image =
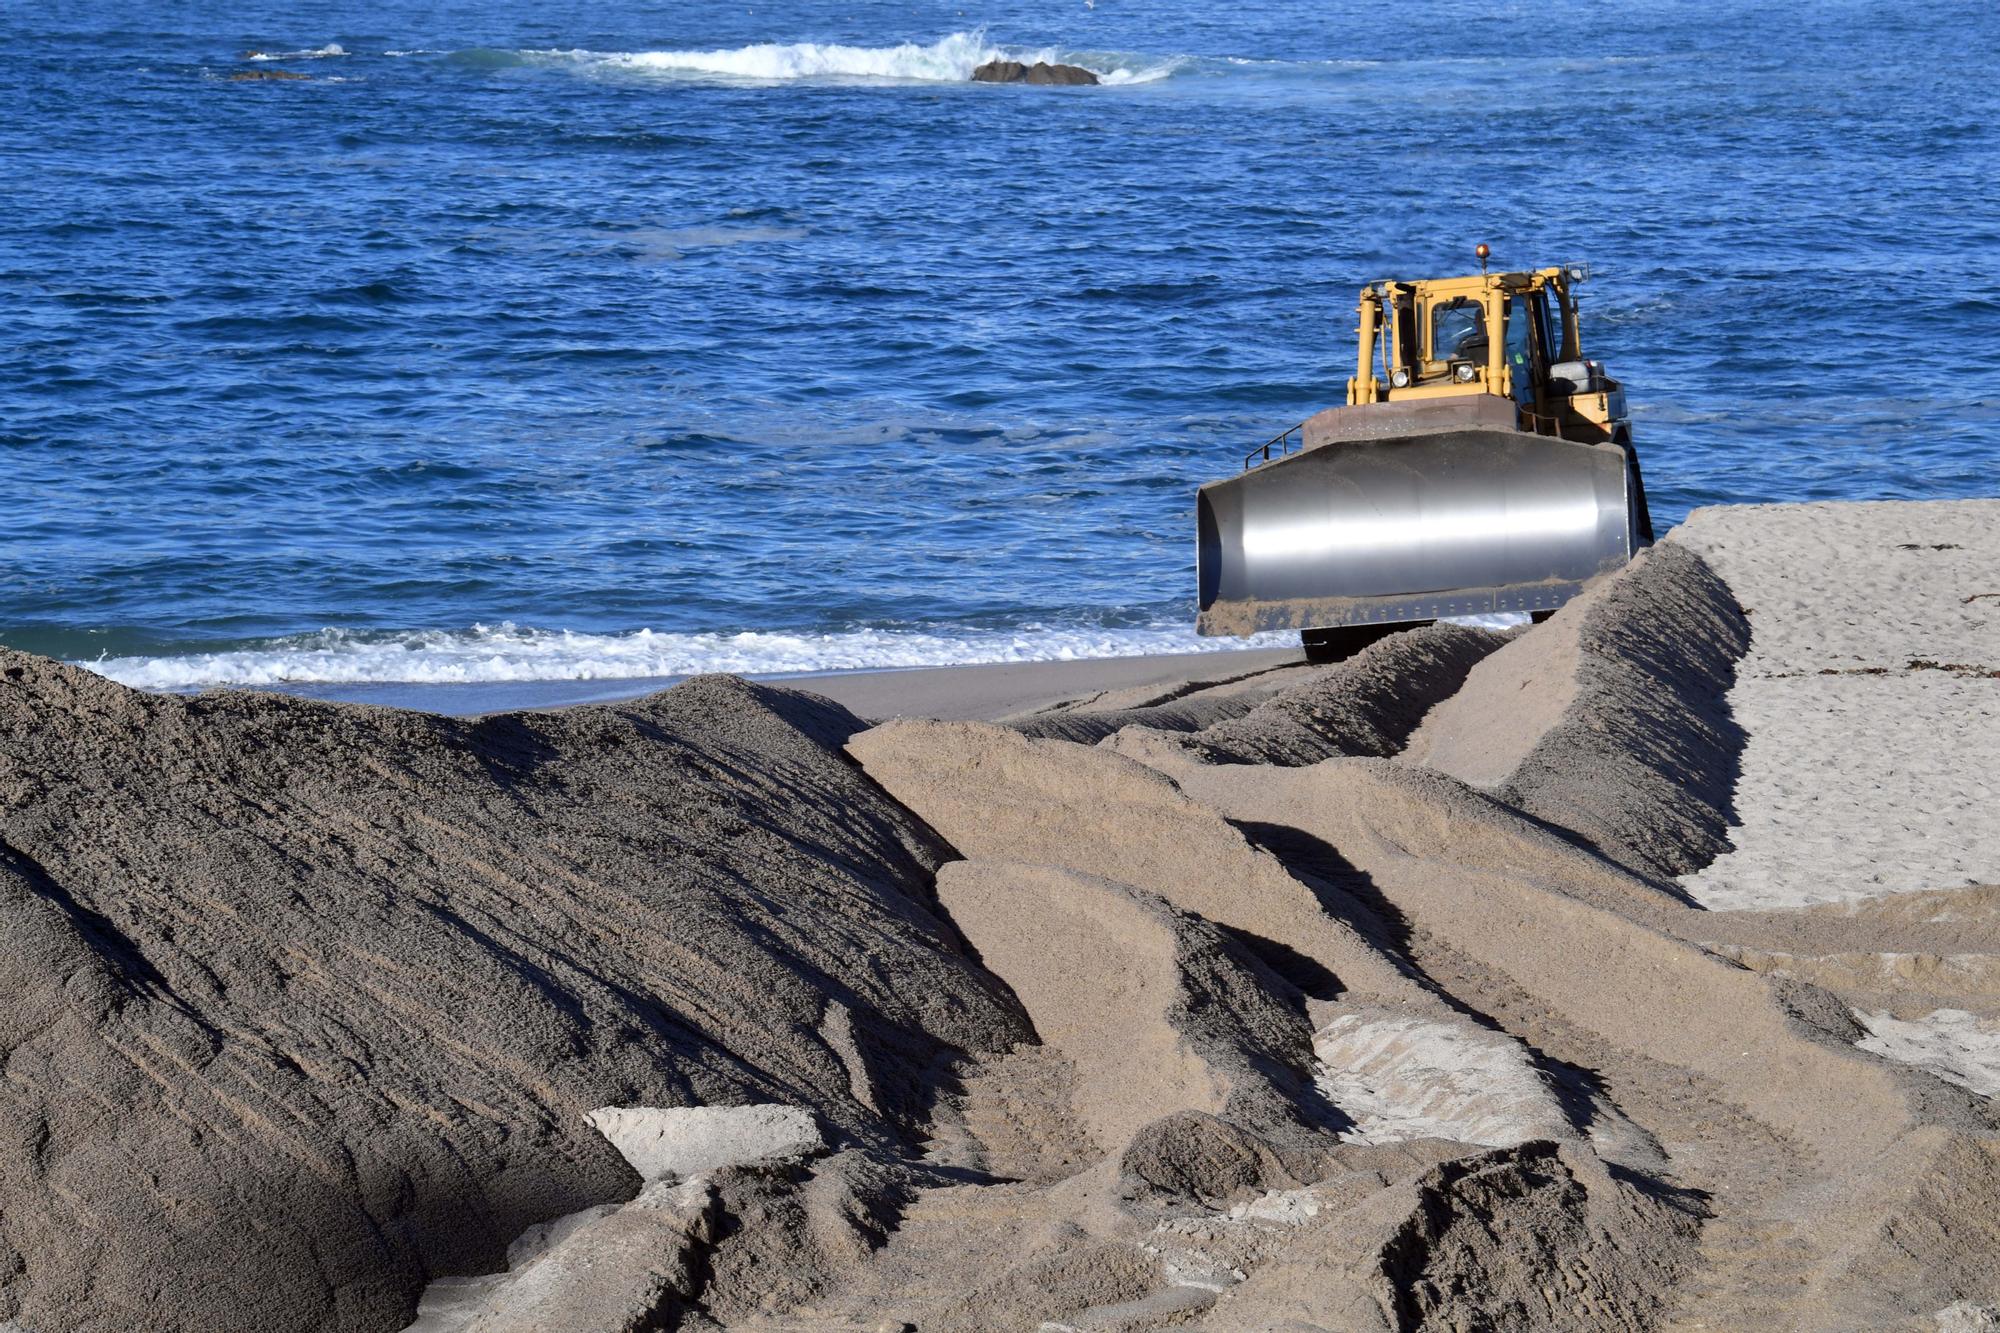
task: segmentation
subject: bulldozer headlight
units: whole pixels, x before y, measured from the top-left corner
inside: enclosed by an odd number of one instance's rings
[[[1476,375],[1476,367],[1470,363],[1461,363],[1454,367],[1453,376],[1458,383],[1471,383]]]
[[[1393,371],[1390,377],[1392,387],[1399,388],[1407,388],[1410,383],[1410,372],[1402,367]]]

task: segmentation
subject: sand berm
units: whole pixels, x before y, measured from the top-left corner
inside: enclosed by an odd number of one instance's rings
[[[145,695],[51,660],[0,652],[0,1326],[12,1330],[957,1330],[1986,1329],[2000,1318],[2000,844],[1989,830],[2000,698],[2000,501],[1708,509],[1543,625],[1504,634],[1446,625],[1400,633],[1330,667],[1263,655],[1189,681],[1076,691],[1012,718],[869,720],[843,706],[838,678],[803,689],[705,676],[637,701],[462,719],[261,694]],[[1854,743],[1879,716],[1916,742]]]

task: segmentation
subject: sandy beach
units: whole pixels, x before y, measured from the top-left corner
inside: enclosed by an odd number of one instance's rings
[[[1286,649],[751,681],[708,675],[635,697],[398,692],[346,703],[253,691],[149,695],[49,659],[0,651],[0,1137],[0,1327],[23,1330],[822,1330],[1983,1329],[2000,1326],[2000,999],[2000,501],[1708,507],[1543,624],[1501,632],[1444,623],[1395,635],[1331,666]]]

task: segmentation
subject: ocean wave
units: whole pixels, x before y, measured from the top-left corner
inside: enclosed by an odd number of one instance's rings
[[[160,689],[306,684],[460,684],[643,679],[720,672],[757,675],[1090,659],[1296,646],[1294,633],[1268,633],[1245,639],[1200,638],[1184,621],[1121,627],[1081,624],[1030,624],[1003,630],[957,628],[790,631],[583,633],[522,627],[509,622],[457,631],[362,633],[329,629],[221,652],[95,659],[75,663],[131,687]],[[1503,629],[1526,621],[1521,615],[1463,617],[1459,622]]]
[[[1063,52],[1053,47],[1029,48],[991,44],[982,29],[952,33],[927,46],[908,42],[885,48],[816,43],[761,43],[737,48],[700,51],[597,52],[584,50],[545,50],[520,53],[529,58],[570,62],[589,67],[669,76],[720,78],[762,82],[869,79],[929,82],[966,82],[980,65],[996,60],[1076,64],[1089,69],[1108,85],[1147,83],[1170,76],[1182,63],[1179,59]]]
[[[349,54],[338,42],[330,42],[320,48],[277,52],[255,51],[246,52],[243,58],[250,61],[265,61],[311,59],[345,56]]]
[[[1185,623],[1124,627],[1026,625],[1010,630],[857,629],[833,631],[658,632],[646,629],[613,635],[544,630],[504,623],[459,631],[371,634],[331,629],[223,652],[88,660],[77,664],[129,686],[158,689],[305,684],[475,683],[654,678],[720,672],[755,675],[1116,657],[1290,645],[1296,637],[1279,633],[1250,640],[1199,639]]]

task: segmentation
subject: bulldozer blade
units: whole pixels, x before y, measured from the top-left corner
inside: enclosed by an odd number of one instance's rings
[[[1590,579],[1626,564],[1647,531],[1626,448],[1611,444],[1585,444],[1509,430],[1440,431],[1321,445],[1200,488],[1198,499],[1199,634],[1224,635],[1435,619],[1440,616],[1551,610],[1575,596]]]

